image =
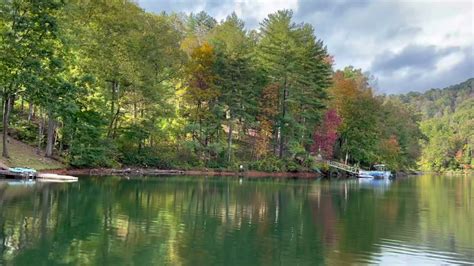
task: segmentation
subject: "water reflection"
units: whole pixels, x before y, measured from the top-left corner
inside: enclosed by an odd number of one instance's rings
[[[286,264],[416,263],[474,263],[474,212],[472,206],[474,199],[474,182],[468,177],[451,178],[431,176],[424,176],[388,183],[362,183],[356,180],[337,182],[280,180],[256,180],[228,178],[203,178],[189,177],[124,179],[116,177],[104,178],[88,178],[74,184],[42,184],[23,186],[0,183],[0,264],[30,265],[45,264],[147,264],[200,265],[223,264]]]

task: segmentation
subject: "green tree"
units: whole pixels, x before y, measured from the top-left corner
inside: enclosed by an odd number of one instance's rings
[[[374,98],[372,90],[369,85],[366,77],[360,70],[349,67],[340,72],[340,70],[335,73],[333,79],[333,84],[330,90],[331,100],[331,106],[336,109],[339,115],[342,119],[342,123],[339,129],[340,137],[336,150],[337,156],[340,158],[345,159],[349,157],[351,162],[369,165],[377,160],[378,131],[381,125],[378,113],[381,107],[381,103]]]
[[[268,16],[261,24],[261,34],[258,52],[259,61],[265,70],[269,82],[280,84],[280,90],[278,99],[279,113],[277,117],[276,128],[274,137],[278,147],[278,154],[280,158],[285,157],[290,146],[291,155],[295,155],[298,151],[310,149],[311,135],[317,121],[319,121],[324,107],[325,91],[330,84],[331,66],[327,59],[328,55],[321,41],[315,38],[312,27],[306,24],[298,25],[292,22],[292,12],[288,10],[283,10]]]
[[[412,113],[418,114],[421,118],[420,129],[425,136],[421,142],[422,148],[420,162],[422,168],[426,170],[436,171],[455,170],[467,170],[473,168],[474,164],[472,152],[473,148],[473,126],[472,122],[474,113],[472,105],[472,100],[474,79],[471,78],[461,83],[442,89],[431,89],[423,93],[417,92],[412,92],[401,95],[389,96],[390,100],[399,101],[408,105]]]
[[[234,136],[234,130],[236,127],[245,133],[245,129],[250,128],[255,119],[256,109],[256,98],[258,94],[255,71],[253,68],[251,58],[254,46],[244,29],[244,22],[233,13],[222,23],[214,28],[210,36],[210,40],[216,48],[216,70],[217,79],[216,83],[219,90],[219,104],[221,107],[217,116],[224,118],[227,129],[227,159],[229,163],[232,158],[232,143]]]
[[[0,67],[0,83],[2,88],[3,108],[3,149],[2,156],[9,157],[7,141],[9,126],[9,120],[12,102],[17,95],[23,93],[28,87],[35,86],[42,80],[46,78],[47,72],[44,67],[46,65],[54,65],[58,63],[53,60],[48,60],[54,52],[54,43],[59,40],[58,31],[57,15],[59,10],[62,5],[60,1],[53,0],[41,1],[20,1],[15,0],[3,2],[0,6],[1,22],[3,29],[0,44],[2,51]]]

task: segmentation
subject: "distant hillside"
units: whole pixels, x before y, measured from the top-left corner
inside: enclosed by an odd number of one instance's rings
[[[397,98],[401,101],[420,113],[422,119],[420,127],[426,139],[422,144],[422,156],[420,162],[423,169],[428,170],[442,171],[451,170],[465,170],[474,168],[474,85],[474,78],[470,78],[464,82],[442,89],[432,89],[423,93],[413,92],[404,95],[390,96]]]
[[[435,117],[439,117],[454,113],[463,102],[470,98],[474,98],[474,78],[471,78],[459,84],[450,86],[443,89],[431,89],[423,93],[417,92],[411,92],[406,94],[394,96],[404,103],[408,104],[421,113],[424,120]]]

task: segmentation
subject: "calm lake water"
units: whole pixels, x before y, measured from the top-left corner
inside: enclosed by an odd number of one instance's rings
[[[362,184],[354,180],[342,181],[264,180],[228,178],[180,177],[153,177],[127,180],[119,177],[83,178],[78,183],[62,184],[14,185],[0,182],[0,265],[50,265],[63,264],[86,265],[282,265],[355,264],[417,265],[422,264],[474,264],[474,177],[442,177],[429,175],[398,180],[390,183]]]

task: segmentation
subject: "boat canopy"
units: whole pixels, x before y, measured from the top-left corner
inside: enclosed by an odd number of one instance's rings
[[[385,171],[386,169],[386,165],[384,164],[376,164],[373,166],[376,170],[381,171]]]
[[[11,172],[16,173],[23,173],[27,174],[32,173],[36,173],[36,170],[31,168],[26,168],[18,167],[14,167],[16,168],[11,168],[7,169]]]

